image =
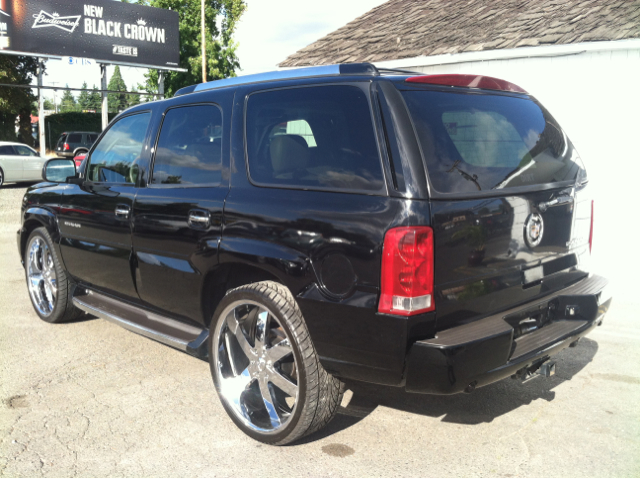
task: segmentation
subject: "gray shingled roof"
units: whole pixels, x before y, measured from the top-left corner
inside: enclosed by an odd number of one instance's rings
[[[543,45],[640,38],[640,0],[390,0],[290,56],[278,66],[285,67],[368,61],[372,62],[431,55]]]

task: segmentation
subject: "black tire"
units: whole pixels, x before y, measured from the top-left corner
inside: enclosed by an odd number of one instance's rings
[[[265,281],[242,286],[229,291],[218,306],[212,320],[209,347],[210,366],[215,386],[225,410],[240,429],[254,439],[271,445],[283,445],[288,444],[324,427],[335,415],[342,399],[344,388],[343,383],[326,372],[320,363],[301,312],[291,292],[283,285],[270,281]],[[218,362],[222,344],[229,346],[229,338],[220,336],[230,331],[222,332],[228,323],[226,318],[230,315],[229,308],[238,308],[244,305],[234,306],[244,301],[250,302],[252,307],[258,305],[270,313],[269,320],[281,328],[286,334],[287,347],[291,346],[297,372],[297,391],[294,409],[287,415],[286,420],[281,427],[269,432],[262,432],[256,429],[251,420],[241,417],[233,406],[233,402],[221,392],[222,388],[221,381],[227,381],[222,372],[224,356]],[[241,395],[257,383],[258,379],[250,379]],[[270,386],[272,400],[278,395]]]
[[[76,319],[85,314],[73,305],[72,298],[75,285],[72,280],[68,277],[65,270],[61,264],[49,233],[44,227],[40,227],[33,230],[28,239],[24,254],[25,275],[30,298],[36,314],[44,321],[51,323],[61,323],[71,321]],[[30,284],[30,260],[38,261],[31,257],[32,253],[32,247],[37,240],[43,242],[47,250],[46,254],[51,260],[51,268],[55,275],[55,279],[57,283],[57,290],[54,297],[53,306],[48,313],[43,313],[36,303],[36,295],[32,291]]]
[[[4,183],[4,173],[1,167],[0,170],[0,187],[2,187]]]

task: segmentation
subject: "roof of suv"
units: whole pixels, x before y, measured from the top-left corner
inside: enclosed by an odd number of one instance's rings
[[[229,78],[189,86],[181,89],[176,92],[174,96],[179,96],[191,93],[240,85],[296,79],[320,77],[348,75],[369,76],[378,76],[385,73],[411,75],[421,75],[423,73],[404,70],[380,69],[369,63],[350,63],[348,64],[341,64],[281,70]]]

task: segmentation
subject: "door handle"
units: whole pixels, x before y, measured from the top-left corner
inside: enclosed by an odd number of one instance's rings
[[[130,212],[130,208],[128,205],[118,204],[115,209],[115,213],[116,217],[123,218],[125,219],[129,217]]]
[[[191,210],[188,215],[188,223],[190,227],[203,228],[208,228],[210,225],[210,214],[208,211],[200,210]]]

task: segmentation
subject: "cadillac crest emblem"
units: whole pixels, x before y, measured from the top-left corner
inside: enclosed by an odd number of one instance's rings
[[[527,220],[525,224],[525,239],[527,243],[531,248],[535,247],[539,245],[542,239],[544,230],[544,225],[543,220],[541,215],[537,213],[532,213]]]

